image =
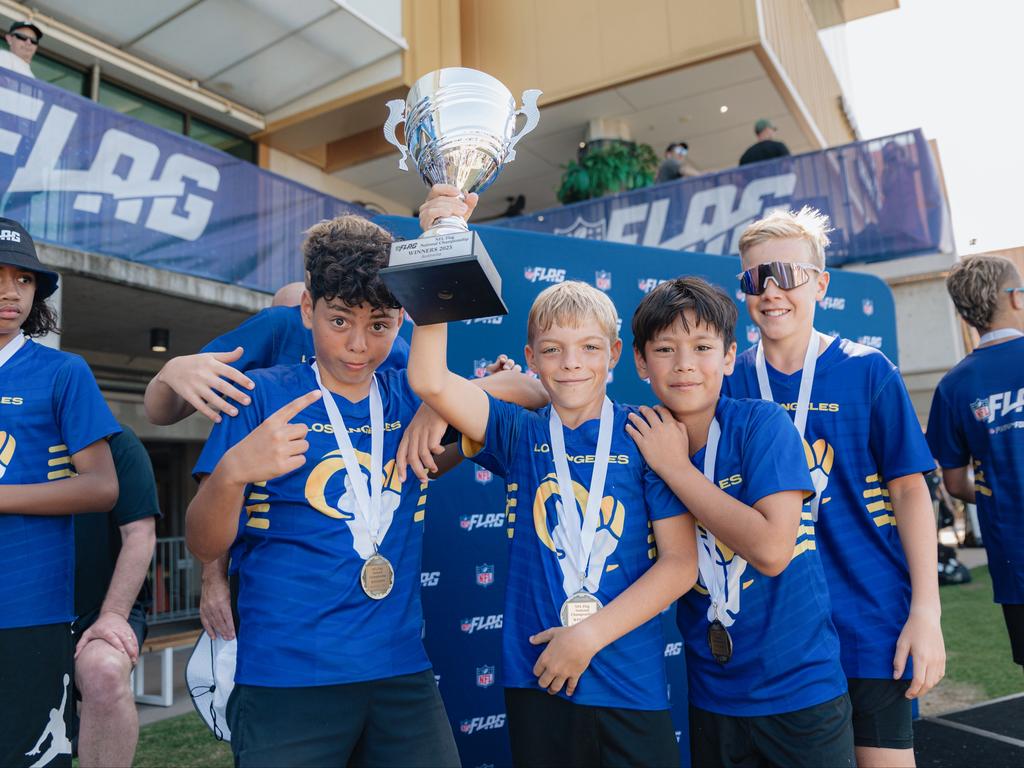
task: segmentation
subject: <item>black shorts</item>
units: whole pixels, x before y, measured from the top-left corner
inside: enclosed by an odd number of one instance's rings
[[[820,768],[824,766],[855,766],[850,700],[847,693],[834,699],[805,709],[776,715],[741,717],[713,713],[690,705],[690,736],[692,765],[702,768],[760,768],[767,766]]]
[[[0,750],[0,766],[30,766],[34,764],[69,768],[71,764],[70,720],[73,703],[69,701],[73,678],[73,655],[74,647],[70,624],[63,623],[31,627],[0,630]]]
[[[589,766],[646,766],[671,768],[680,764],[680,755],[669,710],[651,711],[580,705],[538,689],[505,688],[505,699],[513,765],[519,768],[559,766],[570,768]]]
[[[148,624],[145,610],[140,602],[135,602],[128,616],[127,622],[135,634],[140,652],[148,634]],[[81,637],[95,622],[99,618],[100,609],[97,609],[77,618],[72,624],[72,630],[76,643]],[[81,698],[76,690],[76,697]]]
[[[231,733],[231,745],[237,767],[322,766],[439,767],[461,765],[451,728],[431,669],[422,672],[360,683],[308,687],[276,688],[236,684],[227,703],[227,718]]]
[[[1013,660],[1016,664],[1024,665],[1024,604],[1003,604],[1002,608],[1009,635]]]
[[[871,747],[895,749],[914,749],[912,702],[905,695],[910,685],[910,680],[873,679],[867,678],[848,678],[848,688],[853,707],[853,724],[855,744],[859,747]]]

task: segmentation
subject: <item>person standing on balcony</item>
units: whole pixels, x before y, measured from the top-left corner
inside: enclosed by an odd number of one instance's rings
[[[673,142],[666,148],[663,160],[659,166],[654,184],[660,184],[686,177],[685,166],[685,161],[688,151],[688,144],[684,142]]]
[[[11,26],[5,37],[9,50],[0,51],[0,67],[31,78],[35,77],[30,65],[42,37],[42,33],[38,26],[28,21],[16,21]]]
[[[121,493],[111,512],[79,515],[75,525],[75,612],[78,617],[72,626],[76,637],[75,690],[81,705],[78,721],[78,754],[81,768],[131,766],[138,737],[138,718],[129,678],[147,634],[146,612],[152,596],[146,580],[155,547],[155,521],[160,515],[153,468],[142,442],[127,426],[121,425],[123,431],[109,442]]]
[[[1014,662],[1024,666],[1024,462],[1024,283],[1012,261],[998,256],[974,256],[954,266],[947,279],[947,289],[961,317],[981,334],[980,345],[942,378],[936,390],[929,415],[927,437],[932,453],[943,469],[944,482],[951,495],[976,505],[993,584],[995,602],[1002,605]]]
[[[757,142],[750,146],[742,155],[739,161],[740,166],[788,156],[791,154],[787,146],[782,142],[774,139],[778,129],[770,120],[763,118],[757,121],[754,126]]]

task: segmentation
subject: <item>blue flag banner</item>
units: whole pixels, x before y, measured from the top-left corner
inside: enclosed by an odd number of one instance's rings
[[[920,254],[952,251],[950,215],[935,162],[920,129],[885,137],[708,174],[538,212],[525,216],[490,223],[497,226],[582,238],[715,254],[738,254],[737,243],[746,226],[776,207],[798,209],[807,204],[829,215],[834,229],[827,257],[832,267],[851,262],[873,262]]]
[[[510,765],[506,717],[501,682],[501,640],[504,590],[508,571],[505,481],[467,461],[443,478],[429,485],[422,578],[425,619],[424,636],[465,767]],[[502,277],[502,293],[510,314],[450,324],[448,364],[451,370],[469,379],[485,375],[485,367],[504,352],[523,365],[528,310],[537,294],[551,284],[573,279],[585,281],[608,293],[620,313],[624,354],[609,378],[609,395],[617,401],[632,404],[654,404],[649,386],[636,375],[631,352],[631,318],[640,300],[660,282],[682,275],[699,275],[724,288],[739,305],[738,347],[741,351],[757,341],[757,328],[750,319],[738,288],[739,259],[558,237],[484,226],[476,228]],[[818,329],[871,344],[896,361],[896,327],[892,295],[885,283],[871,275],[833,272],[828,297],[820,303],[815,316]],[[665,653],[674,723],[684,766],[689,766],[685,661],[682,642],[674,622],[674,608],[664,615]],[[416,238],[421,232],[415,219],[381,216],[375,220],[402,238]],[[409,322],[402,331],[408,339]]]
[[[298,248],[303,231],[318,221],[345,213],[367,214],[363,209],[303,186],[189,138],[147,124],[50,85],[0,69],[0,213],[21,222],[38,240],[269,292],[303,277]]]

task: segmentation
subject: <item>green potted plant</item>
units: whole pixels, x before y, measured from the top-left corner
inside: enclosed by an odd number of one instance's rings
[[[653,183],[657,166],[657,157],[650,145],[621,141],[615,141],[581,151],[579,158],[561,166],[564,172],[556,195],[561,203],[567,204],[648,186]]]

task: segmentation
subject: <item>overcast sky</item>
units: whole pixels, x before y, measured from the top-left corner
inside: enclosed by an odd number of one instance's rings
[[[971,0],[970,4],[948,0],[900,0],[900,9],[853,22],[822,36],[849,98],[863,139],[920,127],[928,138],[937,141],[951,205],[954,238],[960,254],[1024,245],[1024,13],[1024,3],[1013,0]]]

